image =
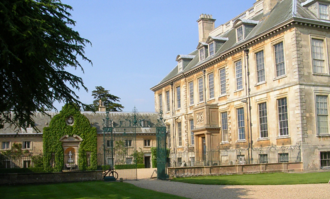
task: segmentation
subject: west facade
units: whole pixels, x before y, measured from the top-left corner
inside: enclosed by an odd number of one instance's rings
[[[304,170],[314,170],[330,168],[330,136],[329,121],[330,73],[329,69],[330,25],[330,1],[320,0],[259,0],[250,9],[228,22],[216,28],[211,15],[201,15],[198,20],[199,34],[199,40],[195,51],[187,55],[178,55],[176,59],[178,64],[162,81],[151,89],[155,96],[155,110],[163,112],[168,130],[168,146],[171,151],[170,156],[171,166],[182,166],[185,162],[188,166],[207,165],[254,164],[286,162],[301,162]]]

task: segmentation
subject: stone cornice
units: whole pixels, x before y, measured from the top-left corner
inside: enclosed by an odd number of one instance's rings
[[[237,46],[231,48],[221,54],[193,69],[174,77],[166,81],[151,88],[154,92],[182,78],[182,77],[186,77],[203,70],[215,64],[220,62],[226,58],[251,46],[262,41],[271,37],[294,26],[306,26],[315,28],[330,29],[330,23],[325,21],[321,21],[317,20],[295,17],[271,29],[252,38],[248,40]]]

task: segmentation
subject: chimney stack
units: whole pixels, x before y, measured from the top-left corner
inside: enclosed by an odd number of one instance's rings
[[[103,102],[101,101],[103,100],[99,100],[99,112],[105,112],[106,111],[106,107],[105,107]]]
[[[263,10],[264,14],[266,14],[270,12],[279,1],[280,0],[264,0],[263,5]]]
[[[202,13],[197,21],[198,23],[199,38],[199,42],[206,42],[206,41],[208,37],[210,32],[214,30],[214,25],[215,19],[212,19],[212,15],[203,14]]]

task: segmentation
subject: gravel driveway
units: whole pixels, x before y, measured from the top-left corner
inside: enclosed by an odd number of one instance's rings
[[[278,199],[283,198],[287,199],[296,198],[303,199],[307,198],[324,199],[330,199],[330,184],[313,184],[291,185],[254,185],[256,186],[248,185],[244,186],[240,185],[200,185],[177,182],[170,181],[152,180],[140,180],[136,181],[124,181],[130,183],[139,187],[157,191],[185,197],[195,199],[208,199],[219,198],[238,199],[242,198],[271,199]]]

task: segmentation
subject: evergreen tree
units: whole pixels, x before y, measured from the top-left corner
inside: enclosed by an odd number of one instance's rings
[[[78,89],[82,88],[87,91],[82,79],[66,71],[65,67],[71,67],[83,69],[76,57],[78,56],[90,63],[92,62],[84,55],[84,49],[86,44],[90,44],[90,41],[81,37],[78,32],[71,29],[76,23],[70,17],[71,6],[63,4],[58,0],[0,0],[0,75],[1,79],[0,98],[0,127],[5,123],[9,123],[19,127],[28,126],[34,123],[32,117],[34,111],[39,111],[45,114],[45,110],[56,109],[53,105],[54,101],[76,104],[80,106],[85,106],[80,101],[73,89]]]
[[[96,90],[94,90],[92,91],[92,95],[94,98],[93,104],[85,108],[85,111],[89,110],[92,111],[97,111],[99,106],[99,100],[103,100],[102,101],[107,110],[116,111],[123,111],[121,110],[125,107],[118,103],[115,103],[120,101],[120,98],[117,96],[113,95],[109,93],[109,90],[105,90],[102,86],[96,86]]]

